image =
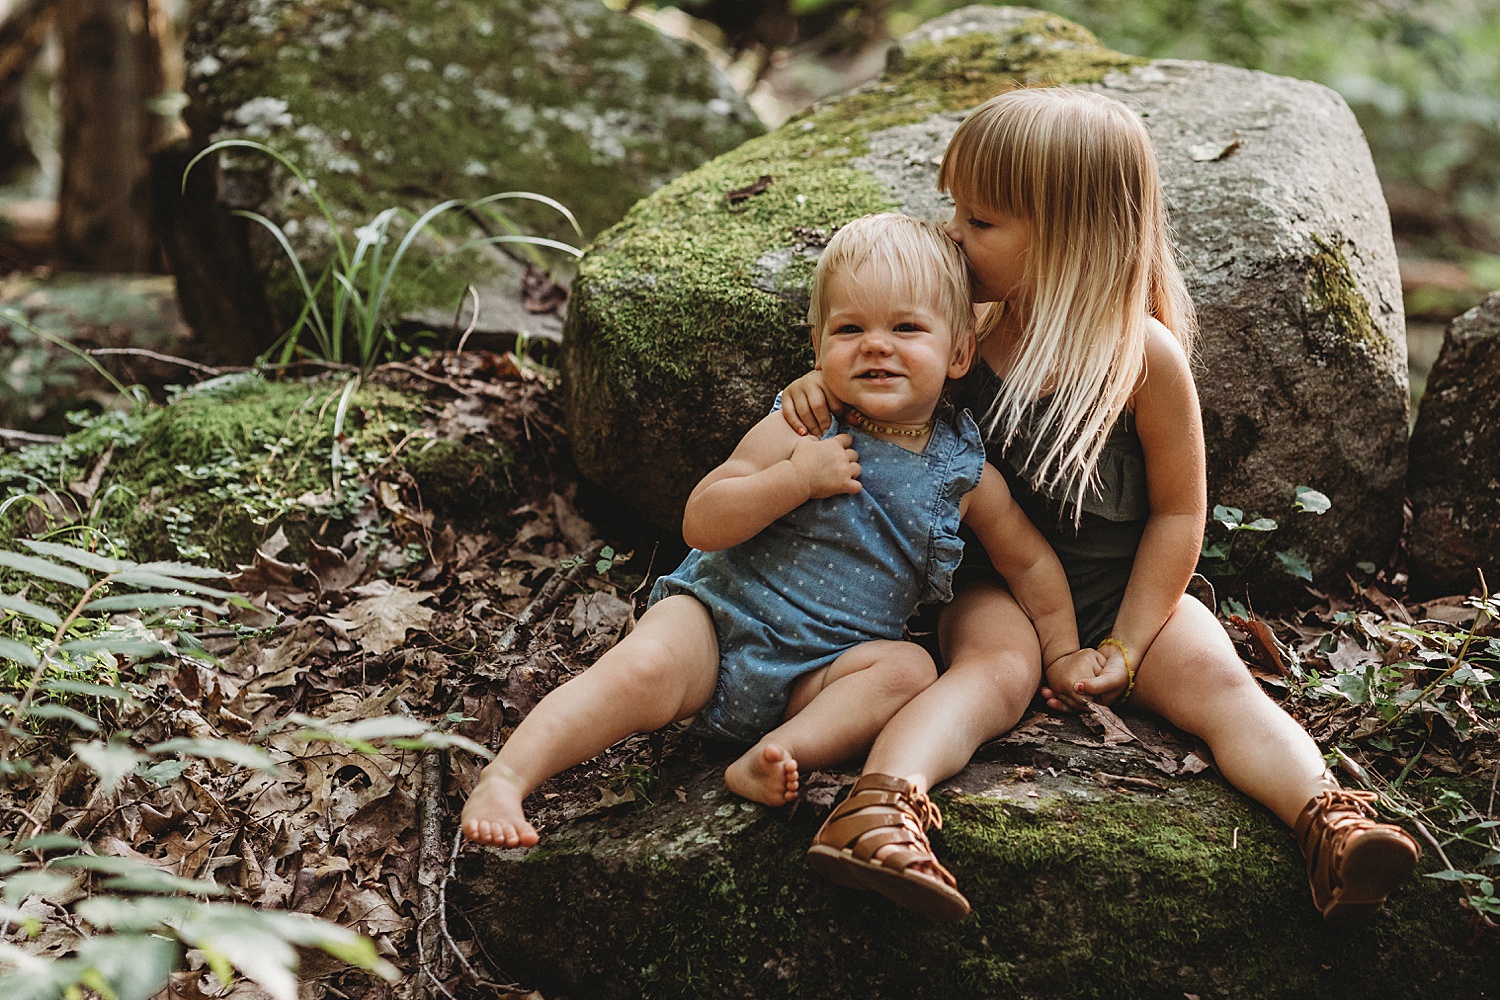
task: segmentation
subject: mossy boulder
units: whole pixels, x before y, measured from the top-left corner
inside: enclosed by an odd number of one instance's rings
[[[1200,62],[1140,60],[1103,49],[1083,27],[1028,9],[973,7],[934,20],[901,43],[881,81],[816,107],[656,192],[598,240],[580,264],[568,316],[562,361],[575,457],[583,472],[665,530],[677,530],[686,495],[768,407],[775,391],[807,368],[811,357],[804,324],[808,284],[818,252],[836,227],[863,213],[896,209],[932,219],[946,219],[952,205],[934,189],[938,160],[966,111],[999,91],[1022,84],[1068,83],[1115,96],[1143,113],[1161,158],[1181,256],[1204,326],[1197,374],[1208,439],[1210,500],[1275,518],[1282,526],[1267,547],[1304,554],[1319,580],[1335,579],[1357,560],[1384,561],[1400,529],[1407,417],[1404,323],[1388,216],[1365,142],[1347,106],[1331,90],[1311,83]],[[1292,514],[1298,485],[1319,489],[1333,500],[1332,510],[1318,518]],[[1236,560],[1267,570],[1251,576],[1276,586],[1275,560],[1242,542]],[[761,193],[729,199],[764,176],[771,177]]]
[[[821,819],[805,803],[791,815],[739,800],[723,788],[719,771],[669,752],[651,808],[589,815],[546,830],[537,849],[470,851],[448,893],[505,973],[547,994],[595,998],[867,997],[872,998],[1235,998],[1479,998],[1493,989],[1494,956],[1470,950],[1464,914],[1450,885],[1413,878],[1370,925],[1350,932],[1327,929],[1310,903],[1303,863],[1289,830],[1208,772],[1184,779],[1160,774],[1161,752],[1133,744],[1106,747],[1073,719],[1062,725],[1033,725],[981,752],[979,759],[935,793],[946,820],[934,843],[975,908],[961,924],[933,924],[874,895],[834,887],[809,872],[802,857]],[[1167,738],[1146,718],[1126,717],[1138,735],[1159,747]]]
[[[132,414],[108,412],[56,445],[34,446],[0,458],[0,496],[26,493],[38,496],[48,509],[13,503],[0,523],[0,539],[81,522],[97,528],[135,560],[186,559],[223,569],[250,563],[259,544],[279,530],[290,540],[289,556],[304,558],[310,537],[337,546],[356,518],[370,523],[378,506],[368,487],[373,476],[415,488],[410,498],[445,518],[469,524],[502,527],[514,499],[506,472],[511,454],[489,438],[449,441],[433,430],[424,398],[376,385],[365,385],[343,402],[346,379],[272,382],[251,374],[201,383],[167,405]],[[339,486],[334,488],[335,421],[340,421]]]
[[[501,191],[532,191],[558,199],[576,214],[587,237],[618,220],[632,203],[682,172],[762,131],[758,118],[701,52],[595,0],[195,0],[186,52],[193,149],[217,139],[249,138],[276,148],[313,180],[346,238],[385,209],[398,206],[418,214],[446,198],[470,200]],[[446,331],[470,283],[480,291],[480,331],[558,335],[560,319],[523,310],[520,289],[525,254],[489,246],[444,256],[436,239],[416,247],[391,293],[404,315]],[[264,155],[241,150],[222,157],[218,190],[192,188],[178,215],[228,207],[258,211],[282,226],[314,279],[333,252],[328,226],[302,186]],[[192,253],[214,251],[189,239],[174,256],[186,301],[206,301],[222,292],[202,286],[215,281],[267,282],[270,330],[255,335],[275,336],[298,315],[302,297],[280,247],[266,232],[237,222],[216,238],[248,240],[248,274],[199,273]],[[579,242],[557,212],[512,200],[499,206],[534,233]],[[504,224],[477,214],[449,215],[437,226],[449,250],[476,237],[505,234]],[[180,159],[159,166],[180,178]],[[549,267],[570,259],[546,252]]]
[[[1492,293],[1479,305],[1455,319],[1448,328],[1439,356],[1430,374],[1411,443],[1410,488],[1414,519],[1410,550],[1410,570],[1413,589],[1426,595],[1468,592],[1481,583],[1481,572],[1492,589],[1500,579],[1500,293]]]

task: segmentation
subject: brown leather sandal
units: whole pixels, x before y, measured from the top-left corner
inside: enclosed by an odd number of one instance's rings
[[[1330,789],[1315,796],[1303,809],[1294,826],[1295,837],[1306,858],[1313,903],[1328,923],[1345,925],[1372,918],[1392,891],[1412,874],[1421,855],[1420,846],[1401,828],[1373,821],[1376,793]]]
[[[846,798],[825,820],[806,856],[814,871],[838,885],[876,891],[896,903],[935,919],[957,921],[971,913],[970,904],[956,888],[956,879],[934,857],[926,833],[927,826],[942,828],[941,812],[928,798],[903,779],[881,774],[865,774],[855,784]],[[876,860],[876,851],[894,845],[884,858]],[[935,875],[921,869],[920,865],[930,866]]]

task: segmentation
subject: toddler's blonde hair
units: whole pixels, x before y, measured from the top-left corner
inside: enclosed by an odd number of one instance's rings
[[[808,317],[815,343],[820,344],[828,314],[827,287],[835,275],[851,275],[870,264],[883,268],[896,291],[914,301],[933,302],[952,331],[951,357],[957,357],[963,347],[975,341],[976,329],[967,265],[961,251],[936,224],[894,212],[863,216],[844,225],[834,235],[818,260],[813,278]]]
[[[1054,397],[1042,410],[1033,440],[1034,486],[1050,490],[1060,486],[1077,519],[1109,433],[1144,375],[1147,316],[1162,322],[1190,355],[1197,326],[1193,307],[1174,255],[1156,156],[1142,120],[1126,105],[1100,94],[1065,87],[1013,90],[986,101],[961,124],[946,151],[939,173],[938,188],[977,208],[1019,216],[1030,224],[1030,245],[1024,259],[1025,287],[1033,291],[1029,320],[989,420],[990,434],[1000,431],[1007,442],[1016,433],[1029,407],[1050,390]],[[996,303],[980,322],[981,332],[1002,315]]]

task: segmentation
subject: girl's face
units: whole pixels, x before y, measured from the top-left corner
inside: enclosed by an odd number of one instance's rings
[[[827,312],[823,328],[813,332],[818,363],[828,388],[838,398],[879,423],[916,424],[929,420],[948,378],[960,378],[968,368],[970,351],[953,352],[953,331],[936,303],[909,291],[910,282],[896,280],[881,267],[867,265],[855,272],[832,275],[826,290]]]
[[[1026,291],[1024,262],[1030,246],[1031,232],[1029,223],[1021,217],[997,210],[982,210],[955,196],[955,211],[953,217],[944,227],[944,232],[965,252],[972,278],[972,298],[976,303],[1004,301],[1016,304]]]

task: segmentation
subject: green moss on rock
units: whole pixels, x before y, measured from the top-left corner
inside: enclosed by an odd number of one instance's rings
[[[185,558],[226,569],[251,561],[258,545],[279,528],[287,533],[291,558],[304,558],[309,536],[350,517],[366,499],[358,477],[387,467],[393,480],[406,471],[417,484],[426,506],[446,516],[474,522],[503,522],[512,495],[505,470],[510,457],[493,442],[461,446],[447,441],[397,450],[408,436],[428,437],[422,399],[380,386],[365,385],[350,397],[342,427],[340,492],[333,490],[333,439],[344,380],[270,382],[254,376],[237,376],[216,384],[205,383],[168,404],[131,416],[116,414],[97,419],[59,444],[28,449],[0,460],[0,489],[8,493],[51,492],[67,499],[67,484],[83,478],[109,447],[114,450],[87,520],[138,559]],[[15,537],[26,507],[16,506],[0,525],[0,533]]]
[[[804,809],[791,817],[740,802],[722,790],[717,775],[700,773],[663,782],[682,787],[685,802],[666,799],[647,813],[583,820],[548,832],[548,846],[530,853],[487,851],[469,861],[457,905],[476,920],[487,949],[506,956],[506,971],[543,990],[595,997],[707,998],[756,996],[965,997],[1210,997],[1257,998],[1483,996],[1489,982],[1485,957],[1466,949],[1463,916],[1446,887],[1432,880],[1413,879],[1374,924],[1353,933],[1326,928],[1308,901],[1303,864],[1289,833],[1258,807],[1210,777],[1175,784],[1165,794],[1108,793],[1085,781],[1029,799],[1003,774],[986,790],[938,797],[948,820],[934,843],[976,909],[967,921],[946,925],[924,921],[874,895],[840,889],[812,877],[802,858],[819,821]]]
[[[475,199],[498,191],[535,190],[568,205],[589,235],[618,220],[630,204],[681,172],[763,130],[753,113],[700,52],[594,0],[200,0],[188,45],[190,120],[197,138],[247,137],[271,144],[313,179],[346,235],[392,205],[420,212],[446,198]],[[330,235],[307,193],[259,154],[238,151],[225,155],[224,198],[234,205],[259,209],[285,226],[314,276],[332,251]],[[452,313],[469,281],[482,282],[497,266],[479,251],[441,258],[438,244],[424,240],[390,294],[397,308],[425,306]],[[295,315],[300,293],[274,242],[253,233],[272,296],[285,320]],[[534,204],[507,201],[502,208],[523,225],[570,242],[577,237],[557,213]],[[436,228],[451,248],[474,234],[473,220],[450,214]]]
[[[1314,252],[1309,261],[1307,284],[1309,305],[1313,314],[1324,315],[1335,346],[1343,351],[1356,350],[1389,356],[1394,346],[1374,325],[1369,302],[1361,292],[1342,248],[1316,235],[1313,239]]]

